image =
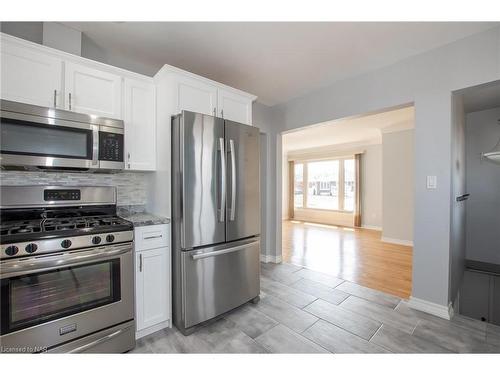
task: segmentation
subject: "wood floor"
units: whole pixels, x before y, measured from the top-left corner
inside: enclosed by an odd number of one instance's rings
[[[320,224],[291,221],[283,221],[283,261],[302,266],[325,273],[374,289],[404,298],[408,298],[411,294],[412,280],[412,247],[381,242],[381,232],[367,229],[339,227]]]

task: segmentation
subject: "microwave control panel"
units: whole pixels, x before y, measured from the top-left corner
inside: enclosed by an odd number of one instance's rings
[[[124,138],[123,134],[119,134],[99,131],[99,160],[105,161],[122,162],[124,161]]]

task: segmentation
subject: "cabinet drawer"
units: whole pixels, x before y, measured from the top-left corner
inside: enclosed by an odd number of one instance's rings
[[[154,225],[142,227],[135,228],[135,245],[136,251],[140,251],[150,249],[169,246],[168,235],[168,224],[161,224],[159,225]]]

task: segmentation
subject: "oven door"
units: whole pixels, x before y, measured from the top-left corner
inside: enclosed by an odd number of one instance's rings
[[[2,350],[13,352],[33,352],[42,351],[133,319],[133,306],[134,296],[132,243],[127,243],[53,255],[5,261],[0,264],[1,284],[1,334]]]
[[[68,168],[91,169],[99,167],[98,153],[99,125],[19,113],[2,111],[1,118],[1,166],[16,166],[46,168]]]

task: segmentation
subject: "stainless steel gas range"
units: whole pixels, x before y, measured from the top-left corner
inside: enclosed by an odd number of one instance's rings
[[[89,352],[108,353],[128,351],[135,346],[133,256],[133,224],[116,216],[116,190],[112,187],[24,186],[2,186],[1,191],[1,238],[0,261],[1,296],[1,325],[0,351],[4,353],[31,352]]]

